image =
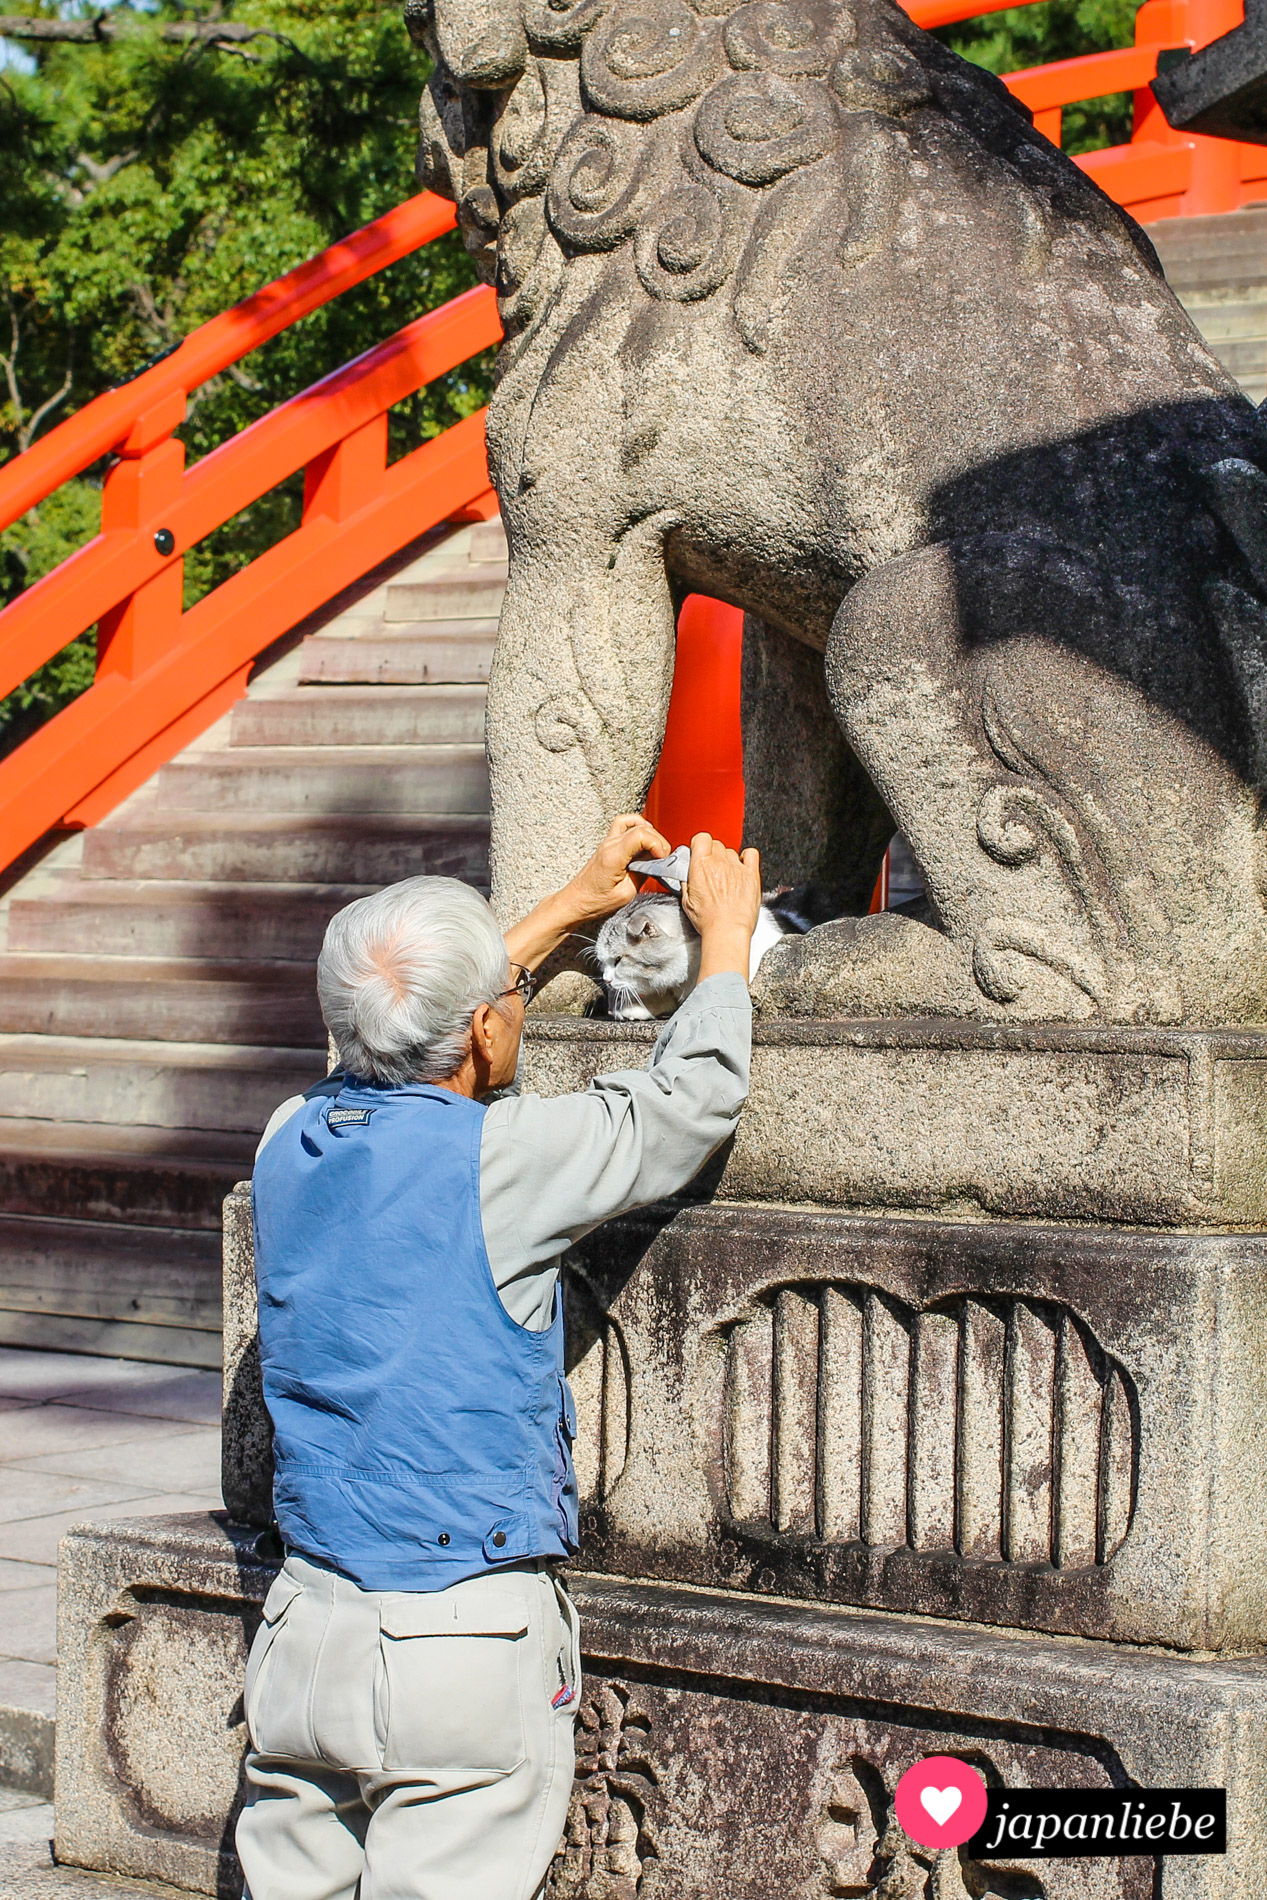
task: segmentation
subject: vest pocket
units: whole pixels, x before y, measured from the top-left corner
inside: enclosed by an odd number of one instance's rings
[[[523,1672],[529,1616],[526,1603],[510,1592],[480,1591],[462,1599],[446,1591],[383,1601],[380,1607],[380,1640],[383,1674],[378,1720],[384,1770],[494,1780],[509,1773],[524,1760]]]

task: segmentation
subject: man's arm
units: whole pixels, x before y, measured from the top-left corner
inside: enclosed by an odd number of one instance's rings
[[[507,1308],[522,1325],[548,1324],[559,1253],[605,1219],[680,1191],[733,1130],[747,1094],[752,1012],[747,987],[751,936],[761,907],[759,859],[755,850],[738,855],[702,832],[692,840],[691,865],[682,905],[701,936],[701,981],[664,1028],[646,1069],[601,1076],[586,1091],[546,1101],[530,1096],[496,1102],[487,1109],[481,1151],[481,1210],[490,1265]],[[607,842],[617,860],[633,855],[614,827]]]
[[[639,814],[622,814],[613,820],[606,837],[583,869],[562,889],[544,898],[529,915],[504,933],[510,962],[528,970],[536,969],[577,927],[606,918],[638,895],[638,887],[627,868],[634,857],[667,857],[671,847],[661,834]]]
[[[751,1032],[751,1006],[745,976],[734,970],[718,972],[699,984],[665,1026],[645,1069],[598,1076],[585,1091],[549,1099],[529,1095],[495,1101],[486,1111],[481,1148],[481,1210],[489,1262],[504,1303],[518,1323],[537,1328],[549,1323],[559,1254],[604,1220],[680,1191],[733,1131],[747,1095]]]

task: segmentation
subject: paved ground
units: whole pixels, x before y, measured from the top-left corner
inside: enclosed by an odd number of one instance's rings
[[[128,1900],[162,1896],[166,1900],[189,1900],[172,1888],[54,1866],[51,1854],[52,1806],[26,1795],[0,1790],[0,1900]]]
[[[0,1707],[53,1714],[57,1542],[66,1529],[78,1520],[219,1508],[220,1375],[114,1359],[0,1348]]]

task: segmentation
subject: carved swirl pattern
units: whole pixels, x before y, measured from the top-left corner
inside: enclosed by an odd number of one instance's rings
[[[681,0],[622,0],[587,37],[581,59],[582,83],[589,102],[598,110],[619,118],[647,121],[690,104],[710,84],[720,69],[720,52],[716,30],[707,25]]]
[[[730,63],[738,71],[760,70],[788,77],[823,77],[829,72],[835,47],[855,43],[857,30],[853,15],[846,9],[812,1],[808,4],[789,4],[784,0],[755,0],[731,16],[724,31],[724,47]]]
[[[931,90],[919,63],[902,49],[897,48],[853,49],[837,61],[830,74],[831,89],[850,112],[867,110],[902,116],[931,99]]]
[[[616,247],[632,234],[646,201],[649,177],[641,163],[642,137],[633,125],[588,114],[574,123],[559,149],[547,194],[547,212],[555,232],[576,251],[604,251]]]
[[[492,150],[495,181],[504,198],[511,200],[541,193],[551,170],[552,157],[547,136],[548,118],[544,87],[534,61],[529,63],[519,82],[510,93],[496,122]]]
[[[585,36],[607,11],[612,0],[524,0],[524,24],[529,43],[540,50],[554,53],[579,51]]]
[[[823,90],[804,80],[786,79],[774,74],[744,73],[731,75],[714,88],[703,103],[695,120],[695,141],[699,152],[716,170],[747,185],[764,186],[821,157],[836,141],[837,128],[834,114]]]
[[[487,151],[460,191],[468,225],[478,195],[484,224],[493,198],[502,216],[531,197],[543,207],[550,238],[539,266],[529,254],[524,220],[512,221],[518,254],[499,273],[508,332],[527,278],[542,280],[529,302],[538,309],[569,255],[612,252],[629,243],[640,286],[652,299],[687,304],[708,298],[733,279],[736,328],[750,351],[764,352],[792,304],[781,290],[795,275],[798,255],[820,227],[844,232],[831,260],[842,274],[853,271],[887,242],[903,209],[910,155],[907,121],[934,97],[920,60],[880,15],[867,20],[863,40],[853,7],[835,0],[520,0],[528,55],[519,81],[496,96],[470,94],[465,111],[484,122]],[[772,221],[763,195],[790,178],[802,178]]]
[[[654,298],[690,303],[711,295],[728,276],[732,260],[727,224],[719,198],[702,185],[680,185],[658,200],[635,236],[635,263],[642,285]]]
[[[562,0],[528,0],[527,31],[534,45],[573,32],[579,44],[584,113],[562,139],[547,188],[547,213],[557,240],[571,253],[613,250],[632,238],[637,277],[652,299],[686,303],[708,298],[737,273],[735,308],[740,335],[757,354],[767,346],[772,329],[749,306],[774,275],[783,280],[796,247],[816,223],[846,227],[834,261],[847,272],[881,249],[901,212],[909,156],[900,124],[933,96],[919,61],[894,37],[861,46],[852,9],[830,0],[693,0],[589,0],[563,9]],[[788,201],[796,229],[774,228],[762,214],[761,194],[794,174],[806,174],[807,188]],[[666,120],[664,137],[643,129]]]

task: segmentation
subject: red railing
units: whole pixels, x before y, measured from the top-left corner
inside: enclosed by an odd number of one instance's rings
[[[454,227],[454,206],[424,192],[188,336],[174,353],[128,384],[97,399],[0,472],[0,530],[108,452],[118,456],[103,484],[101,533],[0,613],[0,695],[8,692],[81,632],[98,625],[98,661],[93,685],[0,763],[0,865],[8,864],[52,827],[93,824],[210,724],[242,693],[252,660],[282,634],[376,564],[443,519],[496,513],[487,471],[482,411],[388,466],[388,409],[499,339],[494,292],[474,289],[414,323],[275,410],[185,471],[183,446],[172,434],[184,421],[188,393],[322,304]],[[306,474],[301,526],[183,612],[183,557],[199,540],[302,467]]]
[[[1242,22],[1244,0],[1146,0],[1136,15],[1134,46],[1003,75],[1005,84],[1034,111],[1036,128],[1059,145],[1063,107],[1125,91],[1134,91],[1134,124],[1130,143],[1079,156],[1073,161],[1142,223],[1174,216],[1230,211],[1267,195],[1267,148],[1174,131],[1149,90],[1159,53],[1170,48],[1200,48]],[[1036,0],[909,0],[903,0],[909,14],[920,26],[931,29]]]

